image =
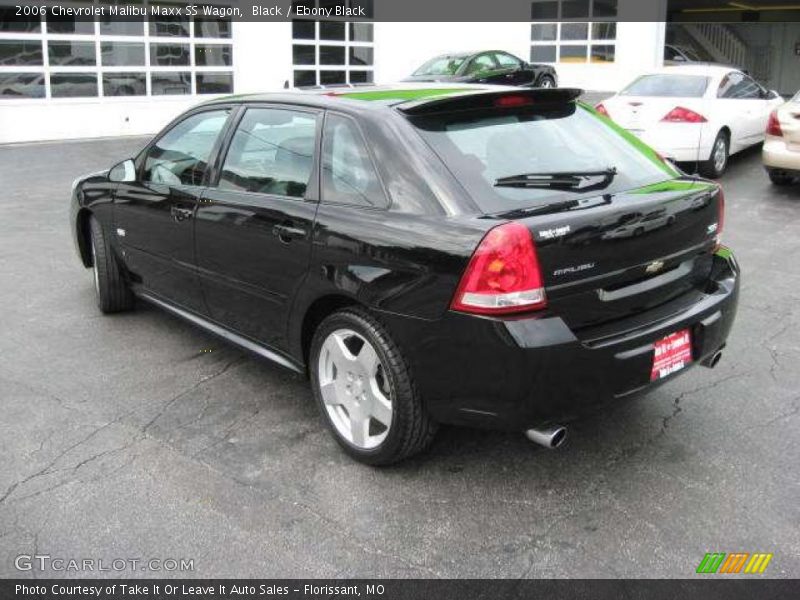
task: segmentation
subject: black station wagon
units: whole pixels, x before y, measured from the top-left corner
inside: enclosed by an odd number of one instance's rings
[[[580,90],[462,86],[406,86],[282,93],[224,98],[200,105],[173,121],[134,158],[74,183],[71,225],[81,260],[93,272],[98,304],[103,313],[132,309],[135,297],[149,301],[223,338],[308,377],[323,416],[337,442],[354,458],[370,464],[389,464],[426,448],[440,423],[518,430],[545,447],[557,447],[565,437],[563,422],[602,402],[651,388],[696,364],[715,365],[736,315],[739,271],[731,251],[720,245],[724,196],[718,184],[684,175],[635,138],[577,100]]]

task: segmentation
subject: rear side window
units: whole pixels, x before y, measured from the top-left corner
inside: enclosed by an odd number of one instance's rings
[[[668,97],[702,97],[705,93],[709,83],[709,77],[697,75],[671,75],[654,74],[641,76],[619,93],[623,96]]]
[[[143,181],[171,185],[202,185],[210,156],[215,143],[226,122],[229,110],[217,110],[192,115],[176,125],[157,141],[147,152],[144,163]]]
[[[355,123],[348,118],[330,114],[326,118],[323,136],[322,171],[322,201],[328,203],[344,204],[385,208],[387,204],[386,198],[364,141]]]
[[[223,166],[218,187],[223,189],[302,198],[305,194],[312,171],[315,146],[316,118],[314,114],[284,109],[252,108],[247,110],[236,130]]]
[[[717,97],[728,99],[756,99],[761,97],[761,89],[759,85],[749,77],[739,72],[731,72],[723,77],[717,92]]]
[[[628,134],[619,131],[588,109],[571,103],[556,108],[534,108],[512,111],[504,110],[456,113],[413,118],[412,122],[484,212],[493,213],[537,206],[555,201],[579,199],[584,195],[596,195],[629,190],[674,178],[678,173],[658,158],[653,151]],[[597,172],[615,168],[617,172],[613,179],[602,191],[585,192],[547,187],[508,187],[498,184],[498,180],[526,175],[537,175],[567,172]]]

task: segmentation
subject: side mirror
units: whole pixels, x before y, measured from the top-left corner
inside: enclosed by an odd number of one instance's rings
[[[773,99],[782,98],[781,94],[777,91],[775,90],[771,90],[769,93],[769,98]]]
[[[108,180],[112,182],[132,182],[136,180],[136,175],[134,161],[131,159],[127,159],[112,167],[108,174]]]

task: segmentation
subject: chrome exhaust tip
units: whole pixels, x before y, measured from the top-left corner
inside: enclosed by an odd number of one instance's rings
[[[549,449],[555,449],[562,445],[566,439],[567,431],[566,427],[559,425],[555,425],[542,428],[532,428],[525,431],[525,435],[530,441]]]
[[[719,362],[722,356],[722,350],[719,350],[713,354],[708,358],[702,361],[701,365],[708,368],[714,368]]]

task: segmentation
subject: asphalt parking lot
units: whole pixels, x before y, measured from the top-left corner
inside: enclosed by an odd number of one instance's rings
[[[800,186],[778,190],[768,183],[757,149],[735,159],[723,181],[728,199],[724,239],[737,253],[744,272],[738,319],[721,364],[714,370],[697,368],[643,398],[623,401],[571,425],[568,443],[558,451],[543,450],[515,434],[444,428],[428,454],[383,471],[365,467],[346,459],[324,429],[304,380],[244,353],[156,309],[141,304],[136,312],[105,318],[95,307],[91,278],[75,257],[67,225],[69,185],[77,175],[106,167],[135,153],[143,138],[0,147],[0,401],[0,577],[75,576],[81,573],[17,571],[13,560],[22,553],[68,558],[193,558],[193,573],[124,571],[116,576],[281,577],[689,577],[707,551],[773,552],[766,577],[800,577],[800,332]]]

